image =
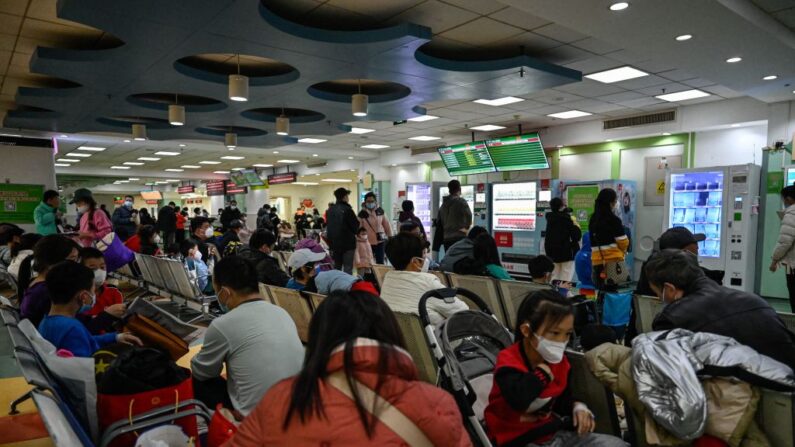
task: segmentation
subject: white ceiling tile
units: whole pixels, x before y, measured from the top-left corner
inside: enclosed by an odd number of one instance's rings
[[[521,102],[510,104],[501,107],[505,109],[510,109],[514,111],[528,111],[536,108],[545,106],[547,104],[540,102],[534,101],[529,99],[525,99],[527,100]]]
[[[585,79],[581,82],[579,82],[557,87],[556,90],[562,91],[589,98],[593,98],[617,93],[624,92],[625,90],[615,85],[600,83],[589,79]]]
[[[699,78],[694,78],[696,79],[691,79],[682,81],[682,83],[695,88],[702,88],[707,86],[714,85],[714,82],[705,79]]]
[[[566,43],[570,43],[576,41],[589,37],[585,35],[555,23],[552,23],[535,29],[533,31],[544,36]]]
[[[631,63],[634,67],[649,73],[657,73],[672,70],[678,68],[664,61],[656,60],[645,60],[643,61],[638,61]]]
[[[609,111],[619,110],[625,108],[622,105],[588,99],[586,100],[577,101],[569,103],[566,103],[566,106],[574,110],[579,110],[596,114]]]
[[[590,37],[585,39],[574,42],[571,42],[571,45],[591,52],[600,55],[617,51],[621,49],[611,44],[602,41],[592,37]]]
[[[738,97],[743,95],[733,90],[723,86],[719,85],[714,85],[712,86],[703,87],[702,90],[711,93],[718,95],[724,98],[733,98]]]
[[[694,78],[695,76],[683,70],[679,69],[670,70],[658,73],[656,74],[659,76],[672,81],[677,81],[677,82]]]
[[[566,65],[566,67],[576,70],[581,71],[584,75],[617,67],[623,64],[612,59],[600,56],[593,56],[586,59],[571,63]]]
[[[363,14],[381,20],[391,17],[404,11],[422,2],[422,0],[383,0],[375,2],[368,0],[328,0],[328,4],[349,10],[358,14]]]
[[[634,108],[656,104],[663,103],[664,101],[658,99],[653,97],[646,97],[622,102],[618,103],[624,106]]]
[[[604,115],[608,117],[614,118],[619,117],[630,116],[637,112],[636,111],[636,110],[629,108],[623,108],[625,109],[621,109],[613,111],[602,112],[601,115]]]
[[[640,54],[627,50],[621,50],[605,54],[604,55],[622,62],[628,63],[632,63],[645,60],[647,59],[647,56]]]
[[[538,54],[540,58],[548,62],[561,65],[570,64],[579,61],[587,59],[594,56],[593,53],[568,45],[561,46],[544,51]]]
[[[513,7],[509,7],[491,14],[490,17],[501,22],[521,28],[526,30],[530,30],[549,24],[549,21]],[[491,3],[480,0],[476,0],[483,3]]]
[[[526,55],[536,55],[545,50],[561,46],[562,43],[552,39],[530,32],[522,32],[522,33],[515,35],[503,40],[494,43],[494,45],[505,46],[514,46],[517,50],[518,54],[520,47],[524,47]]]
[[[578,95],[573,94],[552,89],[546,90],[533,95],[532,98],[535,101],[547,104],[560,104],[585,99]]]
[[[480,0],[443,0],[447,3],[452,4],[479,14],[488,15],[505,8],[505,6],[498,2],[492,2]],[[380,0],[374,3],[380,3],[384,0]],[[364,0],[362,1],[372,2],[372,0]]]
[[[436,109],[434,112],[437,116],[449,118],[455,120],[469,120],[482,118],[484,116],[483,114],[467,112],[460,111],[447,108],[443,108],[441,109]]]
[[[444,32],[439,36],[452,39],[475,45],[486,45],[496,41],[503,40],[516,35],[522,34],[524,31],[520,29],[485,17],[480,18]]]
[[[390,23],[410,22],[429,27],[436,34],[440,33],[454,27],[475,19],[478,15],[470,11],[435,0],[431,0],[420,4],[390,19]]]
[[[653,96],[678,92],[688,90],[691,88],[681,83],[672,83],[668,83],[639,89],[634,89],[638,92],[649,96]]]
[[[792,0],[752,0],[755,4],[767,12],[774,12],[794,7]]]
[[[655,75],[651,75],[628,80],[615,83],[616,85],[627,89],[634,90],[638,90],[644,88],[670,83],[670,81]]]
[[[598,99],[604,101],[614,103],[619,103],[625,101],[642,98],[646,96],[640,93],[632,91],[617,93],[598,97]]]

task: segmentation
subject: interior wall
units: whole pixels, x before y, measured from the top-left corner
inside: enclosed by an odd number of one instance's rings
[[[322,215],[328,207],[328,203],[336,201],[333,192],[340,187],[344,187],[352,191],[352,202],[354,202],[353,197],[357,189],[352,181],[351,183],[331,183],[323,185],[314,186],[292,185],[277,185],[271,186],[268,190],[269,199],[284,197],[290,200],[290,210],[278,210],[280,218],[289,220],[291,222],[296,210],[300,205],[303,200],[307,198],[312,199],[316,207]],[[357,211],[359,207],[352,203]]]
[[[7,183],[37,185],[43,185],[45,191],[49,189],[56,189],[56,183],[52,148],[47,148],[20,146],[0,146],[0,158],[3,162],[0,166],[0,181]],[[35,231],[35,224],[19,224],[25,231]]]
[[[612,153],[609,151],[570,155],[561,155],[559,165],[559,178],[571,181],[593,181],[607,179],[611,178],[611,171]]]
[[[758,165],[762,165],[762,148],[767,146],[767,124],[766,125],[752,126],[697,132],[695,140],[694,167],[724,166],[753,163]]]

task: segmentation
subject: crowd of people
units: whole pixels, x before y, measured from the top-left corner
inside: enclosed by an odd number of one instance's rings
[[[87,357],[110,344],[143,344],[134,334],[119,329],[127,310],[121,292],[108,284],[104,253],[95,247],[112,232],[133,252],[180,259],[204,293],[217,297],[217,317],[208,325],[201,349],[190,361],[196,397],[214,409],[218,404],[231,410],[240,424],[230,443],[239,446],[337,443],[350,445],[403,443],[407,432],[430,445],[471,445],[455,400],[442,389],[421,382],[393,313],[418,314],[418,304],[424,293],[446,287],[433,270],[514,280],[502,264],[496,243],[486,228],[474,225],[459,182],[453,179],[437,216],[432,244],[410,201],[404,201],[395,231],[373,192],[366,194],[358,214],[350,204],[351,191],[340,187],[326,213],[296,213],[293,250],[283,270],[274,255],[286,230],[275,209],[265,204],[257,213],[256,229],[249,232],[235,200],[219,213],[220,235],[216,235],[210,219],[197,208],[191,216],[172,202],[158,210],[156,222],[128,196],[110,217],[99,207],[88,189],[77,189],[71,201],[79,213],[77,232],[62,231],[61,197],[54,191],[47,191],[35,211],[36,233],[27,233],[13,224],[0,224],[0,270],[17,285],[21,318],[29,319],[55,348],[72,356]],[[513,345],[497,354],[493,383],[484,415],[489,436],[500,446],[626,446],[619,438],[596,434],[593,413],[570,392],[571,365],[564,354],[575,333],[575,311],[570,291],[558,286],[572,281],[575,261],[584,251],[590,266],[586,280],[605,292],[629,285],[624,260],[630,241],[615,212],[617,193],[605,188],[598,195],[585,232],[560,198],[550,200],[544,253],[531,258],[526,267],[533,282],[542,287],[528,295],[517,310]],[[789,367],[795,368],[795,338],[764,298],[722,286],[719,274],[700,268],[696,257],[701,236],[675,227],[661,235],[658,249],[643,265],[637,293],[656,295],[666,306],[653,322],[654,330],[684,329],[727,336]],[[261,296],[259,283],[327,295],[310,322],[307,345],[303,346],[290,315]],[[439,328],[451,315],[469,309],[461,299],[428,301],[429,322]],[[795,229],[783,231],[770,269],[792,257]],[[795,188],[781,192],[788,207],[784,223],[795,228],[788,216],[795,203]],[[374,264],[391,264],[379,288],[372,271]],[[403,430],[385,429],[387,414],[400,414]],[[444,247],[444,255],[437,263],[431,253]],[[637,335],[631,322],[625,341]]]

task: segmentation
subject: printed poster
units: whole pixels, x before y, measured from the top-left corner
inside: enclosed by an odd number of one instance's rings
[[[590,217],[593,213],[595,200],[600,190],[599,185],[569,185],[566,189],[566,202],[568,207],[572,209],[572,216],[574,216],[579,224],[583,232],[588,231],[588,224]]]
[[[0,222],[5,222],[19,224],[30,224],[34,223],[34,211],[38,204],[41,202],[45,186],[41,185],[11,184],[0,184]]]

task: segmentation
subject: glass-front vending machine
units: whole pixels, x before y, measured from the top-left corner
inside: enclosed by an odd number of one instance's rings
[[[420,219],[425,229],[428,242],[432,240],[433,231],[432,224],[438,213],[439,204],[441,203],[441,198],[437,198],[439,187],[445,184],[440,182],[428,183],[406,183],[406,199],[413,201],[415,210],[414,214]]]
[[[474,212],[475,208],[475,185],[462,185],[462,196],[468,204],[471,212]],[[447,186],[440,186],[438,193],[438,205],[440,208],[445,196],[449,195],[449,190]]]
[[[725,271],[723,285],[731,288],[754,292],[754,266],[756,254],[757,223],[758,219],[760,167],[752,164],[733,166],[671,170],[667,175],[666,205],[663,230],[672,227],[684,227],[696,234],[704,234],[706,239],[699,243],[699,263],[707,269]]]
[[[543,224],[543,217],[540,223],[536,207],[538,198],[537,191],[537,183],[533,182],[495,183],[491,185],[491,226],[492,234],[496,241],[503,265],[512,275],[527,278],[529,273],[527,262],[533,256],[539,253],[540,231],[536,231],[539,223]]]

